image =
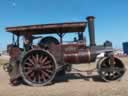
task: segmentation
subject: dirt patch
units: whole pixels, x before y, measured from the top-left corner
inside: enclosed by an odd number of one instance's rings
[[[94,74],[88,75],[87,73],[81,72],[72,71],[72,72],[66,74],[66,75],[56,79],[56,80],[53,85],[38,87],[32,87],[24,85],[15,86],[15,87],[10,85],[9,82],[9,78],[7,73],[3,71],[2,67],[0,67],[0,96],[128,96],[128,72],[124,75],[121,81],[108,82],[108,83],[102,81],[96,72],[92,73]],[[89,64],[84,64],[80,65],[75,65],[72,67],[80,69],[82,70],[95,68],[95,64],[87,65]],[[128,69],[127,62],[128,64],[128,58],[123,58],[123,61],[126,65]]]

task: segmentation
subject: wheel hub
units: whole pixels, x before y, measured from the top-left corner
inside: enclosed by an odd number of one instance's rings
[[[40,64],[35,64],[34,69],[36,70],[40,70],[41,68]]]

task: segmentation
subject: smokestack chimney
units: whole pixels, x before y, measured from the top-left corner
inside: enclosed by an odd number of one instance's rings
[[[90,40],[90,46],[92,47],[96,45],[95,42],[95,35],[94,22],[95,17],[93,16],[89,16],[86,18],[88,22],[88,27]]]

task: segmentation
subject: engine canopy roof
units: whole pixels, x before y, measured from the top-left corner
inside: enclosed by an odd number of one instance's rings
[[[57,34],[61,33],[65,33],[78,32],[84,32],[85,28],[86,28],[87,22],[68,22],[66,23],[62,23],[48,24],[31,25],[23,26],[9,27],[6,28],[6,31],[12,33],[14,33],[16,35],[21,35],[30,34],[34,35],[43,34],[52,34],[57,33]]]

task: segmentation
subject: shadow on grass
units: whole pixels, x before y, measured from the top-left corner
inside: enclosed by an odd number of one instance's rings
[[[91,79],[96,82],[105,82],[99,77],[101,76],[97,75],[86,76],[79,73],[70,73],[60,76],[56,76],[54,80],[50,83],[47,85],[44,86],[48,86],[58,83],[69,82],[70,84],[69,80],[73,80],[82,79],[89,82],[90,80]],[[19,79],[17,84],[15,85],[11,85],[13,86],[24,85],[29,86],[29,85],[25,83],[22,79]],[[40,85],[40,87],[41,87],[41,86]]]
[[[54,79],[54,83],[68,82],[70,80],[82,79],[86,81],[88,81],[92,80],[96,82],[105,82],[99,77],[101,76],[97,75],[86,76],[79,73],[69,73],[67,74],[62,76],[58,76]]]

